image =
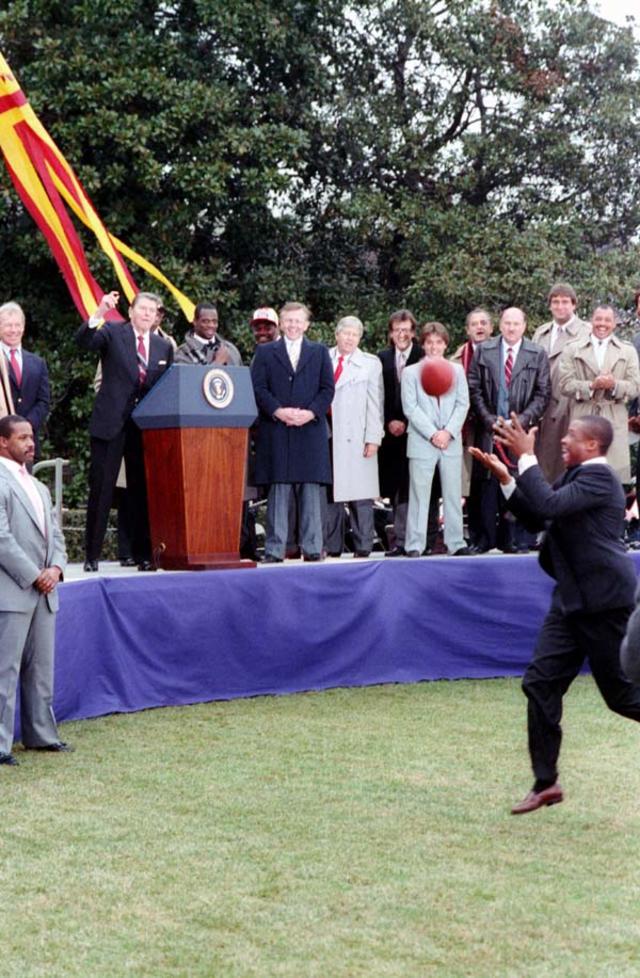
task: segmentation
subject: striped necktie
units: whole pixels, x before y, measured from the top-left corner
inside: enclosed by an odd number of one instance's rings
[[[513,366],[513,348],[509,346],[504,366],[505,384],[507,388],[510,386],[512,376]]]

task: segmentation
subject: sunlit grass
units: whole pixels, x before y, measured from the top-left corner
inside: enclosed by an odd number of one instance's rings
[[[515,819],[508,809],[531,785],[525,739],[525,703],[516,680],[390,686],[209,704],[68,724],[61,730],[77,746],[75,755],[16,753],[21,767],[0,769],[2,897],[0,976],[55,978],[142,976],[341,978],[348,976],[599,978],[638,975],[640,820],[638,816],[640,727],[608,713],[589,678],[579,679],[567,698],[562,778],[568,796],[565,804]]]

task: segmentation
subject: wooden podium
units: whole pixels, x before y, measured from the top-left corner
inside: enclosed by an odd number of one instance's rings
[[[244,367],[173,365],[140,403],[132,416],[142,430],[153,558],[161,568],[187,570],[255,567],[255,562],[241,559],[239,553],[242,510],[245,485],[249,428],[257,415],[249,369]]]

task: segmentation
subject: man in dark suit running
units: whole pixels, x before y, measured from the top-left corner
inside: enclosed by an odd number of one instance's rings
[[[624,717],[640,721],[640,689],[628,681],[620,666],[620,646],[633,603],[636,575],[621,539],[626,501],[621,482],[605,458],[614,434],[609,420],[589,415],[571,423],[561,443],[566,473],[551,487],[546,481],[534,453],[536,428],[526,433],[513,412],[510,425],[501,418],[496,424],[496,439],[518,458],[518,478],[513,480],[506,466],[493,454],[470,448],[471,453],[497,477],[510,509],[532,531],[546,530],[539,557],[542,569],[556,581],[551,603],[522,684],[528,703],[528,739],[535,780],[532,790],[512,808],[512,814],[524,814],[563,801],[563,790],[558,781],[557,762],[560,749],[562,698],[587,658],[596,683],[608,707]]]

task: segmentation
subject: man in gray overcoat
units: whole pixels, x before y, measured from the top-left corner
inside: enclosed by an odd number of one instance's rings
[[[325,546],[330,555],[339,556],[344,548],[345,522],[345,502],[348,506],[356,557],[368,557],[372,549],[374,536],[373,499],[380,497],[377,454],[383,435],[383,398],[382,365],[378,357],[364,352],[359,347],[364,328],[361,320],[354,316],[342,317],[336,327],[336,345],[330,351],[336,389],[331,410],[333,483],[332,488],[333,501],[328,504],[324,528]]]

